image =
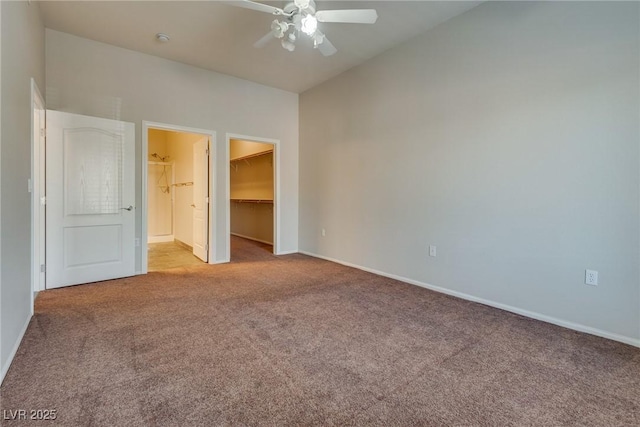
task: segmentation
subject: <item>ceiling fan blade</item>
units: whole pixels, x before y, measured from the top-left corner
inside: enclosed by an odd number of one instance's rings
[[[234,6],[258,11],[280,16],[291,16],[282,9],[272,6],[248,0],[241,0],[239,1],[225,1],[225,3]]]
[[[323,10],[316,12],[315,16],[319,22],[348,23],[355,23],[372,24],[376,22],[378,17],[377,13],[375,9],[358,9],[354,10]]]
[[[335,47],[328,39],[325,35],[321,34],[323,38],[323,42],[317,45],[317,49],[321,52],[323,56],[330,56],[336,53],[338,51]]]
[[[252,45],[256,48],[262,48],[272,40],[275,38],[274,35],[273,31],[271,31],[257,41]]]

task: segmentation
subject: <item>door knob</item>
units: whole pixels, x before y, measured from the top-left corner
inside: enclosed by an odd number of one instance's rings
[[[195,208],[197,206],[195,204],[191,204],[191,207]]]
[[[131,210],[133,210],[133,206],[131,205],[127,206],[129,207],[121,208],[121,210],[133,211]]]

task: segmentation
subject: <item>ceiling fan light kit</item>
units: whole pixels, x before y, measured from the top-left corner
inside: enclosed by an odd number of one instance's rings
[[[283,38],[288,29],[288,25],[286,23],[278,21],[279,20],[274,20],[272,23],[271,27],[272,31],[274,37],[279,38]]]
[[[275,19],[271,25],[271,31],[255,43],[254,47],[261,48],[274,38],[281,39],[281,44],[283,48],[291,52],[295,50],[295,44],[298,34],[302,33],[311,38],[314,45],[324,56],[329,56],[334,54],[338,51],[318,28],[318,23],[355,23],[372,24],[376,22],[378,16],[376,10],[372,9],[338,10],[330,10],[316,11],[316,6],[314,0],[295,0],[289,3],[283,9],[249,0],[231,2],[232,5],[271,14],[281,18],[283,20]]]
[[[283,48],[291,52],[292,52],[295,50],[295,46],[294,42],[287,40],[289,39],[284,38],[281,40],[281,44]]]
[[[310,36],[314,35],[316,31],[318,26],[318,22],[315,16],[308,14],[301,20],[301,31]]]

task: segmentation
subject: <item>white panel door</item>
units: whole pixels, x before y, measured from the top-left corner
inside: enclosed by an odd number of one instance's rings
[[[118,121],[47,110],[46,171],[47,202],[46,213],[46,288],[54,288],[135,275],[135,235],[134,124]]]
[[[196,142],[193,146],[193,250],[193,254],[207,263],[208,219],[208,140],[208,136]]]

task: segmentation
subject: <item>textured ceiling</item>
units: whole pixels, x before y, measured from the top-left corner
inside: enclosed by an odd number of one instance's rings
[[[313,48],[310,40],[301,37],[294,52],[285,51],[275,39],[262,49],[255,49],[252,44],[266,34],[274,17],[269,14],[232,6],[222,1],[123,1],[47,1],[39,2],[45,26],[51,29],[184,63],[298,93],[302,92],[477,5],[479,1],[468,2],[458,1],[441,2],[429,1],[322,1],[317,2],[317,10],[371,8],[378,10],[379,20],[374,25],[325,23],[319,26],[339,51],[333,56],[325,57]],[[172,37],[169,43],[160,43],[154,37],[160,31]],[[282,8],[287,2],[272,1],[265,2]]]

